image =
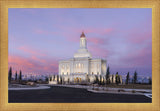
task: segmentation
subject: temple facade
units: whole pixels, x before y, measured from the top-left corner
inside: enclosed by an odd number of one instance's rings
[[[85,35],[82,31],[82,34],[80,36],[80,46],[78,50],[74,55],[74,57],[70,59],[64,60],[59,61],[59,76],[61,76],[63,80],[64,83],[73,83],[75,84],[80,83],[84,83],[88,82],[93,83],[96,78],[97,77],[102,80],[105,80],[106,68],[107,61],[103,59],[99,59],[93,58],[92,57],[91,53],[88,51],[87,46],[87,40]]]

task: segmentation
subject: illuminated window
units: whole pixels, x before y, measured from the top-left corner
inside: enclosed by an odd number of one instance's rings
[[[62,70],[63,69],[63,65],[61,65]]]
[[[92,64],[91,67],[94,68],[94,64]]]
[[[82,40],[82,47],[84,44],[84,40]]]
[[[67,65],[67,69],[69,69],[69,65]]]
[[[98,70],[100,65],[98,64],[97,64],[97,65]]]

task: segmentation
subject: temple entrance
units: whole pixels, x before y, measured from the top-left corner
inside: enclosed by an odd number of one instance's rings
[[[75,79],[74,77],[74,83],[81,83],[81,78],[76,77]]]

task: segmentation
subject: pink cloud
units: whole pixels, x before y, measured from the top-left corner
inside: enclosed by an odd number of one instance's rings
[[[137,44],[143,43],[148,40],[149,42],[152,38],[152,32],[149,31],[145,32],[139,32],[139,30],[135,30],[131,31],[131,32],[128,36],[127,38],[129,42]]]
[[[106,28],[105,32],[108,33],[113,31],[113,29],[111,28],[107,29]]]
[[[147,67],[151,66],[152,62],[152,51],[150,46],[148,46],[139,50],[136,50],[136,52],[134,51],[135,52],[131,52],[127,54],[125,55],[127,56],[122,57],[120,61],[121,61],[122,67],[126,66],[124,67],[128,68],[126,67],[144,67],[149,66]]]
[[[73,35],[69,34],[66,36],[66,37],[68,41],[75,42],[79,42],[79,38]]]
[[[87,38],[88,42],[96,44],[103,44],[105,40],[106,39],[93,37],[91,38]]]
[[[113,28],[87,28],[82,30],[86,33],[95,33],[103,35],[105,34],[109,34],[114,31]],[[79,29],[77,32],[81,32]]]
[[[35,57],[27,58],[19,56],[12,56],[10,55],[8,59],[9,67],[12,66],[13,70],[13,74],[14,74],[16,70],[18,70],[16,71],[22,70],[22,73],[23,71],[25,75],[26,71],[28,73],[35,72],[39,72],[45,74],[43,73],[50,72],[58,72],[58,59],[56,58],[50,58],[52,59],[45,58],[45,61],[38,59],[40,58]]]
[[[109,55],[109,51],[107,49],[99,47],[98,45],[92,45],[88,46],[88,49],[91,53],[93,57],[100,57],[105,58]]]
[[[35,56],[31,56],[31,59],[42,63],[46,63],[46,60],[44,59],[40,59]]]
[[[38,29],[37,28],[34,32],[38,34],[48,34],[50,32],[42,30]]]
[[[89,28],[87,29],[85,29],[84,32],[87,33],[91,33],[99,31],[97,30],[99,29]]]
[[[83,29],[85,30],[78,29],[74,29],[70,28],[67,30],[71,30],[71,29],[75,32],[77,32],[75,33],[80,35],[77,35],[76,35],[72,33],[67,33],[71,31],[66,31],[64,35],[67,39],[69,41],[75,42],[79,42],[79,38],[77,36],[81,37],[80,36],[81,32],[82,33],[83,30],[84,32],[85,34],[92,33],[100,34],[101,36],[104,35],[112,33],[114,30],[112,28],[104,29],[89,28]],[[87,38],[86,36],[87,40],[91,42],[96,44],[100,43],[100,44],[104,43],[105,39],[104,38],[96,37],[91,37],[87,36]]]
[[[109,29],[103,29],[105,30],[101,33],[104,34],[108,34],[114,31],[112,28],[107,28]]]
[[[50,31],[39,29],[34,29],[33,32],[37,34],[43,34],[47,35],[52,34],[50,35],[54,34],[58,34],[56,32]]]
[[[37,50],[34,50],[34,49],[27,46],[22,46],[18,48],[20,50],[24,52],[32,55],[45,56],[47,55]]]

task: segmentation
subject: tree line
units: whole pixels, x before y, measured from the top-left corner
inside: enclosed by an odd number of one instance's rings
[[[108,65],[106,73],[106,84],[114,83],[113,82],[114,76],[113,74],[110,80],[110,67]],[[120,83],[120,76],[117,71],[116,73],[115,77],[116,75],[115,79],[115,83],[118,84]]]
[[[114,79],[113,74],[110,80],[110,68],[108,65],[106,73],[106,84],[114,83],[113,82],[113,77]],[[133,84],[137,84],[138,83],[137,78],[137,74],[138,76],[137,71],[135,71],[134,74],[132,81]],[[115,83],[118,84],[120,83],[120,74],[119,76],[118,72],[116,72]],[[129,71],[126,76],[126,78],[125,83],[128,84],[130,83],[130,76]],[[149,80],[149,84],[152,84],[152,80],[150,76]]]
[[[134,75],[132,81],[133,84],[137,84],[138,83],[137,79],[137,75],[138,75],[136,71],[135,70]],[[130,83],[130,76],[129,71],[126,76],[126,80],[125,83],[128,84]],[[149,81],[148,84],[152,84],[152,80],[150,76],[148,80]]]
[[[19,77],[16,70],[15,77],[15,81],[17,81],[21,82],[22,80],[22,71],[20,69],[19,75]],[[11,83],[12,79],[12,67],[9,68],[8,76],[9,84]]]

